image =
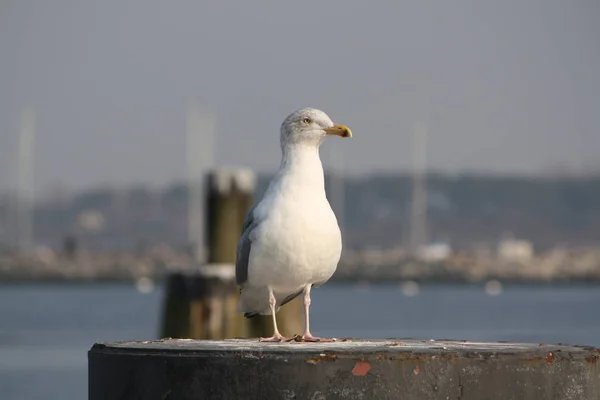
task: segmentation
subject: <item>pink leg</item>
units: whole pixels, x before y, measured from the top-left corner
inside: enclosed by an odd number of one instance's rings
[[[288,342],[292,340],[291,338],[287,338],[282,336],[278,330],[276,319],[276,313],[275,311],[276,301],[275,297],[271,288],[269,288],[269,302],[271,310],[274,330],[273,336],[266,338],[260,338],[260,342],[281,342],[283,341]]]
[[[302,340],[308,342],[331,342],[334,340],[327,338],[321,338],[313,336],[310,332],[309,319],[309,310],[311,302],[310,296],[310,292],[312,285],[310,284],[305,287],[304,292],[304,296],[303,298],[304,308],[305,328],[304,333],[302,336]]]

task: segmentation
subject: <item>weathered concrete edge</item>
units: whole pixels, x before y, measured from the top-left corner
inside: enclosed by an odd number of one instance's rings
[[[177,339],[162,339],[149,341],[130,341],[95,343],[87,355],[157,356],[164,357],[224,357],[230,355],[239,355],[252,357],[269,358],[304,356],[308,355],[323,358],[371,357],[404,360],[417,359],[422,357],[429,358],[450,359],[462,358],[483,360],[505,358],[516,358],[520,360],[535,362],[541,361],[552,364],[558,361],[584,361],[595,365],[600,359],[600,349],[589,346],[556,344],[547,344],[498,342],[477,342],[442,340],[362,340],[356,339],[333,344],[329,343],[261,343],[254,339],[212,341]]]

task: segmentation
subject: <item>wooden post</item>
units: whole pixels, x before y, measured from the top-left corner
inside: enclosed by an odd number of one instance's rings
[[[508,343],[485,343],[442,340],[438,341],[400,340],[370,341],[352,340],[330,343],[263,343],[253,340],[202,341],[185,340],[107,343],[94,345],[88,354],[89,387],[88,398],[92,400],[126,399],[219,400],[337,399],[418,400],[432,399],[491,400],[551,399],[588,400],[600,399],[600,349],[579,346]]]
[[[235,320],[224,318],[231,293],[235,291],[234,270],[231,265],[207,265],[193,271],[181,272],[170,274],[166,281],[166,294],[163,316],[161,336],[165,337],[186,338],[219,339],[236,337],[240,329]]]
[[[207,195],[207,213],[208,265],[195,268],[191,271],[179,272],[169,275],[166,280],[166,294],[161,331],[161,337],[204,339],[244,338],[262,336],[270,336],[272,332],[272,323],[270,317],[259,316],[248,320],[236,311],[239,294],[235,281],[235,266],[237,245],[241,232],[241,228],[246,214],[254,202],[255,176],[251,171],[240,169],[222,169],[208,173],[206,181]],[[302,313],[300,300],[296,299],[281,308],[277,315],[279,327],[283,334],[292,336],[302,331]]]
[[[254,202],[255,176],[251,171],[222,169],[208,174],[207,179],[208,184],[207,215],[208,263],[222,263],[235,264],[237,244],[241,233],[241,228],[246,214]]]

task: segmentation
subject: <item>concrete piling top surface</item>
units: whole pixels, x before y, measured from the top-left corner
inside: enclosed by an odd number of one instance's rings
[[[184,353],[258,353],[265,355],[282,353],[297,354],[319,352],[358,354],[366,354],[383,352],[400,356],[405,353],[418,354],[455,354],[464,357],[469,357],[513,355],[532,358],[538,357],[545,360],[553,355],[556,357],[562,354],[577,358],[581,357],[593,359],[600,358],[600,350],[592,347],[560,344],[549,344],[498,342],[483,342],[448,340],[387,339],[383,340],[337,339],[333,342],[292,342],[269,343],[261,342],[257,339],[196,340],[188,339],[168,339],[145,341],[128,341],[99,343],[94,345],[91,352],[128,352],[167,353],[171,352]]]
[[[89,400],[124,398],[152,398],[173,400],[210,399],[376,399],[381,400],[411,399],[510,400],[533,399],[579,400],[600,399],[600,350],[593,347],[555,344],[398,339],[375,340],[341,339],[334,342],[301,342],[263,343],[255,339],[205,340],[177,339],[96,343],[89,352]]]

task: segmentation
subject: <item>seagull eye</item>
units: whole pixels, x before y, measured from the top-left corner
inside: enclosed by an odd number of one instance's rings
[[[305,124],[310,124],[312,122],[311,118],[307,117],[305,118],[301,121]]]

